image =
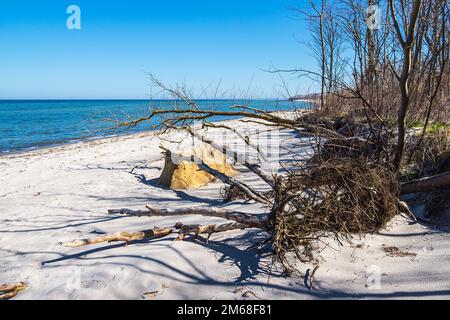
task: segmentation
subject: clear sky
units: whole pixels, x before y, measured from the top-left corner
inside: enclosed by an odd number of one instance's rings
[[[250,86],[250,95],[257,97],[276,97],[280,95],[273,90],[281,83],[277,76],[262,71],[273,65],[280,68],[311,67],[315,64],[304,46],[297,41],[308,36],[306,25],[287,8],[292,5],[302,6],[306,2],[302,0],[77,0],[0,0],[0,99],[148,98],[152,92],[145,72],[151,72],[168,84],[183,82],[198,96],[202,96],[202,88],[220,82],[221,90],[241,88],[245,90]],[[68,5],[78,5],[81,10],[81,30],[69,30],[66,26],[66,21],[69,16],[66,12]],[[287,77],[292,91],[308,91],[310,84]]]

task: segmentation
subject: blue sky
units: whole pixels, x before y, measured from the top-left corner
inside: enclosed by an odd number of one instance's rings
[[[304,0],[157,0],[116,0],[112,1],[96,0],[0,0],[0,99],[146,98],[155,93],[150,87],[146,72],[152,72],[167,84],[186,83],[196,96],[204,96],[202,88],[220,83],[221,92],[232,88],[236,95],[239,88],[246,91],[253,97],[279,97],[280,79],[263,71],[273,65],[280,68],[313,67],[314,63],[306,49],[298,40],[308,38],[306,25],[287,8],[292,5],[304,5]],[[66,28],[67,7],[74,4],[81,8],[81,30],[70,30]],[[310,91],[310,83],[287,78],[292,92]]]

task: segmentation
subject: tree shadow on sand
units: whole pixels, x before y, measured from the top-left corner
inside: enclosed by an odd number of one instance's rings
[[[74,254],[66,255],[59,253],[60,257],[56,259],[44,261],[42,265],[47,268],[54,268],[67,267],[67,264],[58,264],[61,262],[73,260],[81,261],[77,263],[70,262],[70,266],[84,267],[86,261],[94,261],[98,264],[132,268],[142,273],[194,286],[209,286],[228,287],[232,290],[239,286],[278,290],[304,297],[327,299],[354,298],[352,299],[371,298],[415,298],[442,297],[450,295],[450,290],[410,291],[376,292],[352,292],[337,288],[330,288],[326,286],[319,280],[314,282],[314,286],[312,290],[306,286],[300,285],[302,278],[293,277],[289,285],[285,285],[269,281],[270,278],[285,277],[272,269],[270,245],[259,248],[245,246],[250,242],[254,243],[255,237],[259,240],[264,239],[265,235],[260,231],[251,229],[250,232],[234,238],[206,242],[200,239],[189,238],[196,244],[212,252],[217,258],[217,262],[230,267],[238,267],[239,275],[229,281],[222,281],[214,278],[201,269],[194,257],[188,257],[173,244],[173,239],[168,238],[153,240],[132,242],[136,245],[162,247],[171,251],[173,255],[181,258],[185,267],[179,267],[163,258],[159,259],[150,254],[146,255],[133,253],[127,254],[114,254],[102,256],[92,256],[96,254],[124,247],[127,245],[122,243],[94,248]],[[129,260],[139,260],[149,264],[130,263]],[[127,262],[111,261],[125,258]]]
[[[263,242],[268,237],[258,230],[251,230],[248,234],[244,234],[233,238],[216,241],[208,241],[200,236],[195,239],[192,235],[183,241],[189,241],[194,243],[213,252],[216,256],[219,255],[218,262],[237,267],[240,271],[240,275],[236,278],[234,282],[239,282],[254,279],[259,275],[268,275],[271,273],[269,259],[266,259],[271,256],[270,245],[266,244],[261,247],[254,247],[255,239],[259,242]],[[87,257],[90,255],[119,248],[125,247],[129,245],[146,244],[163,244],[168,241],[173,241],[173,237],[168,239],[146,240],[135,241],[128,243],[120,243],[103,246],[68,255],[62,254],[58,258],[42,262],[42,265],[49,265],[69,260],[78,259],[83,260],[113,258],[118,256],[113,255],[105,257]],[[182,257],[185,256],[175,248],[167,245],[166,247],[170,249]],[[199,271],[191,261],[191,259],[183,258],[190,265]],[[272,275],[278,275],[275,271]],[[157,261],[153,258],[152,261]],[[203,275],[207,275],[202,272]]]

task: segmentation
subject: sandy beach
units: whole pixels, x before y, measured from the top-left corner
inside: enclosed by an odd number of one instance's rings
[[[239,201],[224,204],[220,196],[221,182],[214,182],[195,190],[176,191],[159,187],[157,181],[163,167],[163,158],[158,147],[161,141],[152,133],[141,133],[133,135],[79,143],[0,157],[0,283],[27,282],[30,287],[14,299],[277,299],[390,298],[394,299],[413,298],[450,298],[450,235],[441,229],[410,222],[405,218],[397,216],[381,234],[357,238],[341,247],[332,240],[321,254],[320,268],[316,271],[312,288],[305,285],[305,278],[277,276],[277,270],[270,277],[271,259],[267,250],[250,248],[256,238],[265,238],[264,232],[254,229],[213,235],[208,243],[199,240],[173,241],[176,236],[126,245],[120,242],[77,248],[65,248],[59,243],[118,231],[137,231],[158,226],[169,226],[181,220],[186,223],[220,222],[221,219],[196,216],[156,218],[108,215],[107,210],[117,208],[141,209],[148,204],[164,208],[173,208],[197,205],[234,209],[250,213],[260,213],[262,209],[258,204]],[[260,183],[249,173],[239,167],[241,179],[252,185]],[[282,140],[288,143],[295,133],[283,129],[279,134]],[[244,123],[232,119],[229,123],[235,128],[244,127]],[[308,275],[314,267],[311,263],[300,267]]]

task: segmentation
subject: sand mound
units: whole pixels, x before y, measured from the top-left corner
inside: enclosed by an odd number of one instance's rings
[[[198,165],[192,162],[183,160],[178,163],[174,163],[174,159],[166,155],[164,169],[159,179],[159,185],[173,189],[187,189],[198,188],[207,184],[215,179],[212,175],[200,169]],[[227,163],[226,158],[223,154],[208,145],[204,144],[200,147],[180,153],[184,156],[190,156],[195,154],[198,158],[202,159],[207,165],[216,170],[229,176],[233,176],[238,174],[231,164]]]

